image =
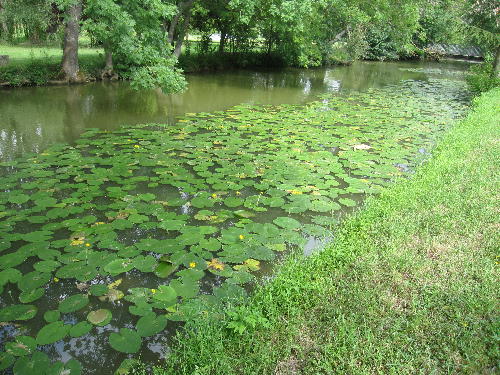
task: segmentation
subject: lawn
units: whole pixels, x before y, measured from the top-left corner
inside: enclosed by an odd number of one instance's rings
[[[9,55],[11,63],[26,63],[33,59],[40,59],[49,60],[50,63],[59,62],[62,56],[62,48],[53,47],[20,46],[13,46],[0,44],[0,55]],[[102,49],[88,48],[79,48],[79,56],[94,56],[102,53]]]

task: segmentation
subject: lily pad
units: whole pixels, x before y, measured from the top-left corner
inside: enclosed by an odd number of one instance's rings
[[[59,310],[49,310],[44,313],[44,319],[49,323],[55,322],[55,321],[59,320],[61,314]]]
[[[109,337],[109,342],[112,347],[116,350],[120,352],[132,354],[138,352],[140,348],[141,344],[141,337],[137,332],[127,328],[121,328],[119,333],[112,332]]]
[[[174,304],[176,301],[177,297],[177,293],[175,289],[170,286],[162,285],[160,285],[157,290],[153,296],[154,299],[168,304]]]
[[[37,307],[33,305],[11,305],[0,309],[0,322],[7,322],[19,320],[27,320],[31,319],[36,315],[37,311]]]
[[[8,368],[13,365],[15,361],[15,357],[12,355],[8,353],[4,352],[0,352],[0,370],[4,370]]]
[[[166,316],[162,315],[158,316],[154,313],[149,314],[144,316],[139,319],[136,325],[137,332],[143,337],[152,336],[160,332],[165,329],[168,320]]]
[[[235,197],[229,197],[225,199],[224,200],[224,204],[228,207],[232,208],[240,206],[242,206],[244,202],[244,199],[239,198]]]
[[[77,311],[81,309],[86,306],[89,302],[88,296],[83,294],[77,294],[66,298],[66,299],[60,302],[59,305],[58,310],[63,313],[68,313]]]
[[[25,356],[19,358],[16,362],[13,368],[14,374],[19,375],[34,375],[45,374],[49,368],[50,364],[50,361],[46,353],[36,351],[31,357]]]
[[[75,338],[78,337],[82,336],[88,333],[92,329],[93,325],[87,322],[83,321],[72,326],[69,331],[70,336]]]
[[[36,348],[36,340],[29,336],[18,336],[14,342],[10,342],[5,344],[5,348],[6,352],[12,355],[17,356],[24,356],[32,354]]]
[[[104,268],[104,271],[108,272],[113,276],[114,276],[130,271],[134,266],[132,260],[128,259],[116,259],[107,264]]]
[[[29,303],[39,299],[40,298],[45,294],[45,290],[42,288],[38,288],[33,290],[27,291],[23,291],[19,296],[19,301],[22,303]]]
[[[272,221],[274,223],[279,226],[285,229],[291,229],[293,230],[298,229],[301,227],[301,223],[296,220],[292,218],[286,217],[279,217]]]
[[[61,321],[55,321],[57,322],[50,323],[45,326],[39,330],[36,336],[36,341],[38,345],[45,345],[49,344],[54,343],[61,340],[66,337],[69,331],[71,326],[65,324]]]
[[[111,320],[112,318],[112,314],[110,310],[104,309],[98,309],[100,310],[91,311],[87,316],[87,320],[91,323],[97,326],[104,326],[108,324]]]
[[[94,284],[96,285],[92,285],[89,290],[92,295],[98,297],[107,294],[108,290],[108,286],[103,284]]]
[[[166,278],[176,270],[178,266],[171,263],[165,262],[159,262],[154,272],[156,276],[157,276],[161,278]]]
[[[42,273],[35,271],[25,274],[18,282],[18,287],[23,291],[30,291],[40,287],[44,285],[50,281],[51,275],[48,273]]]

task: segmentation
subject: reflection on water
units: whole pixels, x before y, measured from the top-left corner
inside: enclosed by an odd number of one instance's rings
[[[350,66],[308,70],[300,69],[290,69],[268,72],[239,71],[220,73],[188,75],[189,87],[183,94],[166,95],[157,90],[136,92],[125,82],[106,83],[102,82],[76,86],[62,86],[4,89],[0,89],[0,160],[8,160],[27,153],[39,153],[53,143],[73,143],[87,127],[112,130],[122,125],[157,122],[162,123],[173,123],[178,115],[191,112],[208,112],[225,109],[241,103],[280,104],[297,104],[311,101],[316,95],[326,92],[344,92],[352,90],[362,90],[372,87],[380,87],[407,79],[425,80],[430,75],[437,72],[463,71],[467,65],[463,62],[445,63],[397,63],[359,62]]]

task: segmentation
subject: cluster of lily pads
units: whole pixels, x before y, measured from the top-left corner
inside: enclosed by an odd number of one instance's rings
[[[306,106],[283,105],[277,106],[242,105],[224,112],[188,114],[175,125],[147,125],[128,127],[112,132],[91,129],[74,145],[55,146],[38,155],[0,164],[0,318],[4,337],[10,336],[0,355],[0,370],[13,366],[14,374],[79,374],[83,366],[76,360],[51,363],[46,349],[58,342],[93,334],[98,327],[112,326],[117,328],[106,337],[110,347],[124,354],[138,353],[145,339],[162,332],[170,322],[194,319],[210,306],[245,295],[245,286],[254,281],[262,263],[272,262],[279,253],[296,246],[304,246],[308,239],[330,237],[341,212],[356,205],[365,194],[376,193],[393,178],[403,173],[427,154],[435,140],[466,108],[460,97],[463,85],[454,81],[432,80],[428,82],[409,81],[401,85],[343,96],[324,95],[321,99]]]

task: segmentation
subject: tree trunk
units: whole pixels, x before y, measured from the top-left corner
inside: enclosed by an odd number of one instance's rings
[[[185,9],[184,16],[184,22],[182,28],[182,29],[178,34],[175,46],[174,52],[174,56],[179,57],[181,53],[182,49],[183,42],[189,26],[191,15],[191,7],[194,1],[194,0],[189,1],[190,5],[189,7]]]
[[[82,4],[80,0],[77,0],[74,4],[69,7],[67,12],[65,24],[62,69],[65,75],[65,79],[70,82],[74,82],[78,81],[79,66],[78,59],[78,48],[80,28],[80,22],[82,11]]]
[[[108,46],[106,46],[105,49],[105,70],[111,72],[113,71],[113,57],[111,48]]]
[[[220,34],[219,51],[219,53],[223,53],[224,51],[227,37],[227,33],[223,31],[221,31]]]
[[[1,23],[1,35],[6,39],[8,39],[9,35],[9,29],[6,21],[2,19],[0,23]],[[0,17],[3,12],[4,12],[3,7],[4,0],[0,0]]]
[[[112,51],[108,43],[107,45],[107,42],[104,46],[105,54],[105,66],[101,74],[101,79],[112,79],[114,78],[114,74],[113,72],[114,68],[113,63],[113,58]]]
[[[493,69],[492,73],[495,77],[499,77],[500,75],[500,45],[498,45],[496,49],[495,60],[494,58],[493,65]]]
[[[180,10],[174,17],[171,22],[169,26],[167,39],[169,44],[172,45],[174,41],[174,36],[176,27],[178,22],[181,15],[181,14]]]

